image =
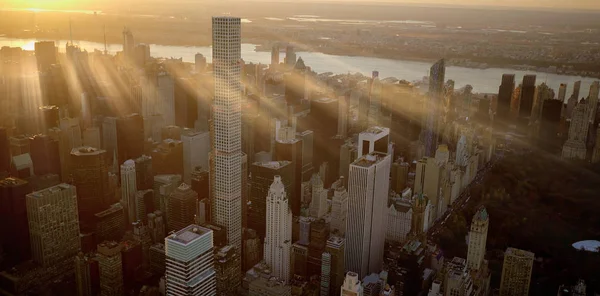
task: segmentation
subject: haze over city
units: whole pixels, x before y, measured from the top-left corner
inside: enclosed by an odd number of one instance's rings
[[[586,0],[572,1],[459,1],[329,0],[325,1],[61,0],[4,0],[0,9],[0,295],[121,296],[524,296],[598,296],[600,292],[600,34],[599,2]]]

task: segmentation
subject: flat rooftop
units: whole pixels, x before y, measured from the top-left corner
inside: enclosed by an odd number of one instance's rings
[[[379,162],[389,155],[388,154],[375,151],[361,157],[351,164],[354,166],[367,167],[369,167]]]
[[[167,239],[175,241],[184,244],[188,244],[193,241],[199,238],[205,234],[211,232],[211,230],[197,225],[190,225],[174,233],[167,237]]]

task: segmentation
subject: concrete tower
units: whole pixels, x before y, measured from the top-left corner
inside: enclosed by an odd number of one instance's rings
[[[287,283],[290,279],[290,258],[292,235],[292,214],[289,205],[289,200],[280,176],[275,176],[267,197],[267,223],[266,236],[264,244],[264,261],[271,267],[272,275],[277,277]]]
[[[488,230],[489,218],[488,214],[485,208],[481,207],[474,216],[471,224],[471,228],[469,234],[468,246],[467,263],[468,269],[479,270],[481,266],[484,259],[486,248],[487,234]]]
[[[236,17],[222,16],[224,17],[213,17],[212,22],[213,46],[214,88],[212,140],[213,147],[211,157],[211,167],[213,200],[212,211],[212,219],[214,223],[224,226],[227,232],[228,243],[236,248],[237,252],[241,251],[242,234],[241,175],[241,159],[242,155],[241,144],[241,19]]]
[[[361,276],[365,276],[371,273],[380,271],[383,265],[383,256],[387,215],[387,205],[389,186],[389,178],[391,163],[391,155],[382,153],[374,152],[357,159],[350,167],[348,210],[346,233],[347,246],[345,252],[346,271],[355,271]]]
[[[136,175],[135,162],[131,159],[126,161],[120,166],[121,180],[121,197],[123,201],[127,208],[128,223],[132,223],[136,221],[136,202],[135,202],[137,190]]]
[[[214,267],[213,240],[213,231],[196,225],[189,225],[189,226],[168,236],[165,240],[166,272],[166,295],[173,296],[216,296],[216,279]]]

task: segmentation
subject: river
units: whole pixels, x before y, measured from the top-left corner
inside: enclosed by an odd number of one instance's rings
[[[297,56],[302,57],[306,65],[316,72],[351,73],[359,72],[367,76],[374,70],[379,71],[381,77],[393,77],[410,81],[420,80],[427,75],[431,64],[417,61],[396,60],[367,57],[331,55],[315,52],[298,52]],[[517,85],[525,74],[537,74],[537,84],[545,82],[558,93],[560,83],[567,83],[567,99],[571,93],[574,82],[581,80],[581,96],[587,95],[591,83],[597,79],[588,77],[570,76],[530,71],[523,71],[497,68],[477,69],[451,66],[446,68],[446,79],[454,79],[456,88],[460,88],[468,84],[472,85],[475,92],[488,93],[497,93],[502,74],[511,73],[516,75]],[[194,46],[177,46],[150,44],[152,57],[181,58],[186,62],[194,62],[195,53],[202,53],[211,63],[211,48],[207,46],[198,47]],[[256,46],[252,44],[242,44],[242,58],[247,62],[270,64],[270,52],[255,51]],[[21,47],[26,50],[33,50],[36,39],[17,39],[0,37],[0,46]],[[89,51],[104,49],[104,44],[86,41],[75,41],[74,43]],[[115,53],[122,50],[122,44],[108,44],[107,48],[110,53]],[[66,40],[57,40],[56,43],[60,51],[65,51]],[[279,58],[283,59],[286,54],[282,53]]]

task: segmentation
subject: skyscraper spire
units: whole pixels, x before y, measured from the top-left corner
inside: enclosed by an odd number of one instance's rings
[[[108,54],[107,47],[106,30],[106,25],[104,25],[103,29],[104,45],[104,54]]]
[[[70,36],[70,44],[73,45],[73,41],[72,26],[72,20],[73,19],[69,18],[69,22]]]

